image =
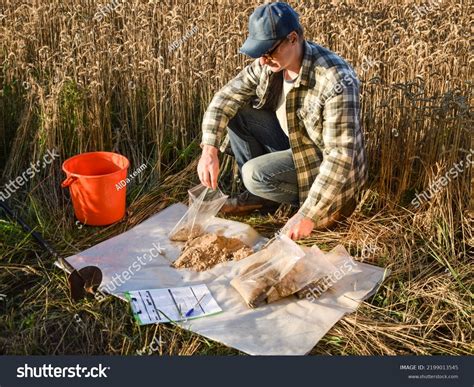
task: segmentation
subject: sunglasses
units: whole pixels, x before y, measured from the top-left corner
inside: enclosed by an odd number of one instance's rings
[[[261,56],[264,57],[268,59],[273,59],[273,57],[272,55],[278,48],[286,39],[287,38],[284,38],[281,40],[273,47],[266,53]]]

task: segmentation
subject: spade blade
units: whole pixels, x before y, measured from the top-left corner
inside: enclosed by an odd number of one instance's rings
[[[92,294],[96,292],[102,281],[102,272],[98,267],[94,266],[87,266],[82,268],[78,271],[84,282],[84,286],[85,292]]]
[[[84,280],[79,273],[75,270],[70,273],[68,277],[68,281],[69,285],[71,298],[76,302],[83,298],[84,298],[86,292],[85,287],[85,282]]]
[[[72,300],[76,302],[84,298],[88,294],[94,294],[100,285],[102,281],[102,272],[98,267],[94,266],[87,266],[78,270],[72,270],[68,277],[68,281]]]

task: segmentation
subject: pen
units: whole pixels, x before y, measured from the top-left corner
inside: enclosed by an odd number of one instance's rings
[[[199,305],[200,305],[201,300],[202,301],[206,294],[204,294],[197,302],[193,307],[186,312],[185,317],[189,317],[193,313],[195,308]]]

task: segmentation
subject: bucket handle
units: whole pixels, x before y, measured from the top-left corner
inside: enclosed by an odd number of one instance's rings
[[[64,188],[68,187],[78,179],[78,177],[74,176],[69,176],[61,183],[61,187]]]

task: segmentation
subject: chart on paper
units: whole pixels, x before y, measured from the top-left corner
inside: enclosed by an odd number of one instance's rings
[[[142,325],[157,323],[164,323],[172,321],[180,321],[208,316],[222,311],[205,284],[192,286],[175,288],[153,289],[126,292],[126,297],[130,302],[133,314],[138,322]]]

